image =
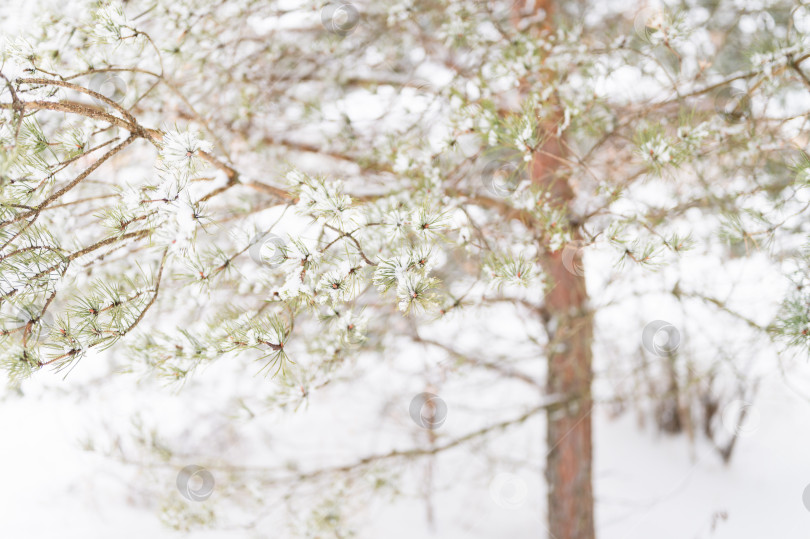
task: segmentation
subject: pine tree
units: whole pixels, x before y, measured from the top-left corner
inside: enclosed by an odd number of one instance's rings
[[[125,3],[83,2],[81,11],[45,14],[25,35],[8,38],[2,51],[0,110],[0,362],[14,385],[48,367],[69,372],[84,358],[127,357],[131,367],[181,387],[211,363],[255,361],[272,389],[267,408],[297,413],[328,384],[350,383],[359,357],[381,358],[404,347],[441,353],[452,359],[450,368],[434,362],[418,379],[425,384],[414,421],[427,432],[414,449],[359,457],[354,464],[294,476],[303,482],[364,472],[388,485],[376,465],[430,458],[546,415],[547,531],[556,539],[593,539],[592,431],[595,342],[615,337],[599,334],[598,316],[614,301],[610,284],[620,282],[620,294],[647,294],[654,313],[657,300],[651,290],[633,290],[633,276],[674,271],[676,282],[657,292],[682,305],[697,301],[737,321],[782,354],[804,353],[810,343],[807,284],[810,267],[803,223],[810,166],[804,110],[796,98],[810,90],[810,16],[804,6],[775,1],[762,8],[741,9],[732,1],[697,0],[616,13],[596,2],[419,0],[291,5],[284,2],[243,0],[225,2],[132,0]],[[717,440],[719,366],[696,367],[680,347],[677,326],[655,324],[631,329],[633,349],[662,369],[667,395],[655,395],[659,425],[671,433],[690,429],[699,422],[727,461],[737,439]],[[776,318],[763,323],[744,311],[732,293],[723,297],[683,288],[678,266],[691,255],[730,264],[736,259],[765,258],[794,282]],[[529,386],[536,396],[514,415],[450,433],[440,383],[470,371]],[[314,530],[342,530],[340,494],[310,510]],[[527,323],[524,341],[503,337],[499,316]],[[591,252],[611,258],[610,268],[588,264]],[[604,297],[589,296],[586,278],[604,291]],[[529,367],[516,356],[533,344]],[[527,373],[538,364],[545,368],[544,381]],[[742,383],[736,397],[749,396],[752,384]],[[191,518],[211,524],[211,513]]]

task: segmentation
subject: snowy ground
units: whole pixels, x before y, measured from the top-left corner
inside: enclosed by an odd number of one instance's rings
[[[724,466],[714,451],[703,442],[691,445],[685,437],[668,437],[639,429],[631,414],[614,421],[602,409],[595,412],[596,484],[598,531],[602,539],[683,538],[756,539],[768,537],[805,538],[810,527],[810,512],[802,505],[802,493],[810,482],[807,454],[810,449],[810,403],[796,395],[774,374],[765,383],[731,465]],[[89,433],[125,431],[131,415],[138,409],[145,415],[175,419],[183,398],[141,390],[125,375],[96,382],[79,371],[65,381],[37,379],[25,387],[26,396],[6,395],[0,408],[1,458],[0,536],[9,538],[88,537],[178,537],[159,522],[137,464],[125,464],[81,449],[81,440]],[[436,523],[428,527],[424,501],[404,498],[391,506],[380,501],[370,506],[359,537],[526,538],[539,536],[544,493],[540,475],[523,472],[518,476],[527,490],[524,498],[505,489],[499,504],[484,464],[467,455],[463,465],[483,478],[441,491],[434,496]],[[343,435],[352,433],[350,416],[342,424],[334,421],[331,435],[315,431],[316,447],[340,446]],[[163,485],[148,485],[175,497],[174,470],[166,470]],[[234,531],[192,533],[193,537],[233,537]],[[450,453],[436,464],[454,469],[458,454]],[[329,423],[332,414],[313,405],[312,414]],[[303,448],[312,445],[279,435],[280,440]],[[212,495],[214,501],[224,486],[221,479]],[[527,426],[541,432],[542,424],[537,421]],[[247,530],[235,535],[253,537]],[[80,403],[74,394],[86,394]]]

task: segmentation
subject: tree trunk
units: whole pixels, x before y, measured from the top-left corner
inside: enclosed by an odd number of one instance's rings
[[[550,290],[544,300],[545,313],[544,320],[549,336],[547,351],[547,393],[563,396],[565,404],[549,408],[547,415],[547,437],[546,477],[548,489],[547,509],[550,539],[594,539],[594,505],[592,483],[592,355],[593,320],[580,259],[581,253],[577,250],[573,262],[564,263],[562,251],[548,252],[541,246],[541,264],[548,278]],[[562,111],[558,106],[557,113],[538,124],[539,133],[549,135],[545,143],[534,153],[531,168],[532,181],[551,194],[550,203],[566,212],[568,222],[557,225],[570,227],[573,241],[581,240],[579,225],[569,211],[574,194],[560,158],[565,154],[564,145],[557,135],[557,128],[562,122]],[[546,11],[542,30],[552,30],[553,0],[522,0],[516,7],[515,15],[527,16],[526,8]]]
[[[592,317],[587,304],[587,293],[583,276],[569,272],[563,263],[560,252],[546,254],[542,263],[554,289],[546,296],[545,305],[549,318],[547,325],[551,336],[547,352],[547,390],[549,394],[564,395],[566,404],[547,410],[547,437],[546,477],[548,488],[548,509],[549,529],[552,539],[591,539],[595,538],[594,523],[594,504],[592,488],[592,427],[591,418],[592,400],[590,392],[592,377]]]

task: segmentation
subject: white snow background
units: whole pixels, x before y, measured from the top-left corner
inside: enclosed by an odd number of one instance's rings
[[[723,299],[734,289],[734,307],[763,324],[771,319],[787,285],[778,268],[763,258],[723,261],[715,254],[696,249],[672,267],[656,273],[638,271],[623,273],[621,285],[607,284],[615,261],[611,252],[590,251],[585,260],[589,290],[597,305],[596,382],[597,406],[593,413],[598,538],[605,539],[794,539],[810,537],[810,511],[802,504],[802,494],[810,481],[810,369],[803,358],[778,359],[771,344],[750,341],[741,324],[696,300],[683,306],[672,303],[662,293],[660,302],[634,299],[630,290],[668,290],[678,281],[684,290],[702,291]],[[267,525],[285,508],[269,499],[260,532],[238,526],[252,515],[223,515],[235,527],[217,532],[175,533],[157,519],[158,498],[176,496],[176,467],[142,460],[127,438],[136,417],[147,427],[155,426],[171,445],[208,459],[259,467],[295,459],[308,469],[354,461],[359,456],[413,447],[418,441],[408,414],[408,396],[421,391],[410,376],[397,376],[398,370],[418,372],[422,364],[447,360],[433,350],[413,346],[390,350],[385,364],[370,357],[358,358],[356,382],[322,388],[303,411],[263,418],[259,426],[233,414],[235,393],[260,397],[269,380],[240,365],[219,362],[197,374],[186,390],[177,393],[131,374],[113,374],[126,360],[109,353],[89,356],[64,379],[45,370],[23,384],[21,392],[2,389],[0,401],[0,538],[193,537],[286,537],[285,532],[267,536]],[[403,477],[402,497],[366,500],[358,525],[358,538],[532,538],[544,536],[545,485],[542,476],[545,449],[543,420],[537,418],[500,436],[485,455],[474,445],[446,452],[435,459],[434,523],[429,525],[418,474]],[[681,330],[682,347],[703,362],[706,334],[721,342],[742,373],[762,381],[731,463],[727,467],[704,438],[658,434],[650,422],[642,426],[633,410],[616,417],[615,397],[634,365],[643,324],[654,319],[669,320]],[[494,411],[513,410],[515,415],[540,397],[513,380],[496,382],[481,373],[443,380],[441,395],[448,405],[447,431],[459,435],[485,425]],[[509,344],[527,322],[505,309],[492,309],[487,326]],[[42,3],[3,0],[0,15],[6,33],[22,25]],[[460,349],[483,350],[492,343],[477,342],[474,327],[466,329],[458,318],[431,330],[458,332]],[[520,364],[528,374],[542,381],[543,361],[532,357],[525,343],[515,342],[513,353],[528,359]],[[527,492],[510,508],[510,493],[497,492],[504,480]],[[228,475],[215,470],[214,498],[227,495]],[[129,462],[103,455],[107,452],[134,456]],[[501,457],[497,466],[489,458],[493,453]],[[92,442],[98,451],[86,451],[85,445]]]

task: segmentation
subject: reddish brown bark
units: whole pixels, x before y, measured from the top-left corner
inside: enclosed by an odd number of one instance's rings
[[[561,251],[549,252],[541,245],[541,263],[548,278],[550,290],[544,300],[546,315],[545,323],[550,336],[547,352],[547,393],[563,396],[566,403],[547,410],[547,451],[545,475],[548,487],[548,526],[551,539],[594,539],[594,504],[592,486],[592,426],[591,417],[592,349],[593,323],[584,276],[581,271],[569,271],[564,264]],[[534,154],[531,169],[532,180],[551,195],[549,203],[565,212],[568,222],[556,225],[571,228],[573,240],[580,240],[579,223],[575,222],[569,210],[574,194],[561,158],[565,155],[565,148],[556,131],[563,115],[558,107],[557,113],[544,119],[537,128],[546,141]],[[541,32],[550,30],[554,4],[553,0],[533,0],[533,10],[543,10],[546,14]],[[526,15],[524,0],[516,8],[515,14]],[[583,267],[578,252],[571,269]]]
[[[591,539],[595,538],[594,523],[594,505],[592,487],[592,432],[591,417],[592,399],[590,393],[592,377],[592,318],[587,305],[588,298],[584,278],[568,271],[563,264],[560,252],[545,255],[542,265],[554,287],[546,298],[546,308],[550,316],[548,326],[552,335],[547,352],[547,391],[551,394],[564,395],[568,403],[549,410],[547,416],[547,439],[546,478],[548,486],[548,508],[549,530],[553,539]]]

